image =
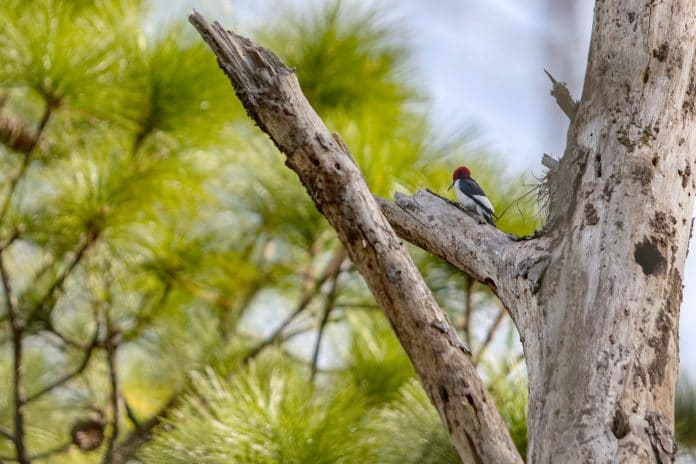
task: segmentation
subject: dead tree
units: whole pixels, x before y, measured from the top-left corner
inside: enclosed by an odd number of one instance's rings
[[[678,321],[695,186],[691,172],[696,154],[696,75],[693,57],[696,46],[696,2],[682,0],[648,1],[597,1],[583,95],[570,115],[571,119],[565,153],[548,173],[549,209],[546,228],[534,239],[518,240],[483,224],[429,193],[397,197],[395,202],[374,198],[340,136],[331,133],[304,98],[294,74],[271,52],[194,14],[189,18],[212,49],[251,118],[271,137],[318,207],[327,218],[389,319],[464,462],[500,463],[521,461],[502,421],[475,370],[469,354],[443,316],[399,237],[438,255],[494,290],[512,317],[523,343],[529,378],[529,462],[669,462],[675,457],[673,402],[678,360]]]

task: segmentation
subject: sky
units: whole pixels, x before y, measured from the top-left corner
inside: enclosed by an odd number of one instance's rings
[[[559,157],[563,151],[567,121],[550,96],[550,83],[543,71],[547,68],[559,80],[567,82],[576,99],[580,95],[591,29],[593,0],[375,0],[359,2],[383,7],[391,18],[403,26],[409,36],[404,38],[413,50],[416,81],[433,97],[430,112],[436,125],[445,131],[472,124],[477,128],[481,142],[507,163],[509,170],[538,176],[543,170],[539,162],[544,152]],[[158,18],[182,18],[191,7],[247,35],[280,5],[297,5],[303,8],[311,8],[321,4],[321,0],[156,0]],[[696,304],[696,253],[692,253],[686,263],[680,326],[680,357],[682,370],[696,379],[696,335],[696,312],[692,309]],[[565,21],[559,10],[570,3],[576,10],[576,22]],[[696,238],[690,245],[696,248]]]

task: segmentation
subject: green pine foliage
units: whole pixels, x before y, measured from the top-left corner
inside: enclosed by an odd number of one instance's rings
[[[174,464],[191,462],[210,463],[232,462],[247,463],[353,463],[357,462],[404,463],[460,463],[436,412],[407,365],[403,367],[399,382],[392,382],[386,391],[382,389],[396,369],[383,373],[373,372],[358,383],[354,382],[352,365],[346,372],[328,373],[315,385],[308,385],[306,366],[289,362],[278,355],[270,355],[225,379],[209,371],[197,376],[192,389],[167,425],[166,432],[159,435],[147,449],[145,462]],[[373,366],[385,361],[382,352],[392,349],[393,341],[385,341],[364,331],[353,341],[354,345],[368,343],[376,356],[362,361]]]
[[[679,444],[681,452],[692,452],[692,459],[696,451],[696,388],[692,380],[682,374],[678,381],[675,399],[675,423],[676,437]]]
[[[347,261],[323,280],[318,279],[339,248],[335,235],[270,141],[248,121],[210,51],[186,24],[163,25],[154,33],[144,32],[149,3],[135,0],[6,0],[0,3],[0,123],[22,127],[34,142],[20,146],[7,137],[0,138],[0,255],[8,276],[13,304],[26,327],[22,334],[24,385],[29,399],[24,409],[25,439],[30,455],[53,452],[33,462],[77,463],[116,462],[108,449],[120,452],[132,437],[149,436],[135,452],[143,462],[294,463],[375,462],[450,463],[459,461],[438,416],[416,378],[408,360],[358,273]],[[522,185],[522,180],[500,181],[501,166],[489,153],[474,148],[469,134],[441,135],[428,123],[426,99],[412,76],[402,30],[379,11],[337,1],[314,11],[283,12],[259,36],[297,70],[304,91],[332,130],[337,130],[350,148],[372,190],[383,197],[429,187],[445,197],[453,166],[469,164],[499,210],[525,188],[495,189],[497,185]],[[437,298],[454,322],[462,318],[468,293],[483,320],[491,320],[497,311],[492,294],[480,286],[466,287],[466,278],[451,266],[415,248],[412,253]],[[518,370],[488,376],[493,390],[521,448],[524,444],[524,387]],[[16,407],[12,401],[12,326],[4,297],[0,309],[0,428],[12,431]],[[104,441],[92,452],[69,444],[72,425],[87,419],[104,423]],[[500,228],[512,233],[529,234],[539,225],[528,202],[505,216]],[[311,355],[326,308],[328,312],[314,381]],[[16,456],[12,441],[0,433],[0,460]],[[482,347],[486,327],[468,333],[475,351]],[[285,318],[297,312],[275,340],[267,339]],[[115,416],[112,391],[114,371],[119,399]],[[499,353],[489,349],[483,361],[493,363]]]

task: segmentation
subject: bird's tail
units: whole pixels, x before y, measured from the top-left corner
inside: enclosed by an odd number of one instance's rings
[[[487,209],[477,205],[476,209],[477,213],[485,219],[487,223],[495,227],[496,227],[494,220],[494,219],[497,220],[498,218],[496,215]]]

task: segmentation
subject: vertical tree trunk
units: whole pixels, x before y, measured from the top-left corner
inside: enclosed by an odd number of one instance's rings
[[[529,410],[530,462],[670,462],[674,457],[673,400],[678,361],[678,318],[682,289],[682,274],[688,245],[694,189],[692,170],[696,145],[694,63],[696,3],[691,0],[665,1],[597,1],[589,60],[581,103],[570,130],[566,154],[551,181],[552,192],[572,203],[552,205],[557,213],[570,210],[570,216],[556,215],[551,234],[557,243],[537,300],[540,312],[535,336],[525,342],[530,383]],[[564,186],[573,190],[563,194]]]
[[[537,463],[671,462],[674,458],[673,401],[678,359],[678,317],[695,188],[692,171],[696,150],[696,75],[693,56],[696,45],[696,3],[692,0],[598,0],[582,100],[573,116],[564,157],[549,172],[550,207],[547,227],[539,237],[520,241],[476,221],[436,196],[421,191],[411,198],[398,194],[395,203],[379,199],[381,214],[341,139],[332,136],[302,95],[291,71],[273,54],[193,14],[190,18],[216,54],[249,114],[288,156],[287,165],[296,171],[319,209],[326,215],[384,310],[465,462],[519,462],[510,439],[474,371],[469,355],[445,320],[393,231],[453,264],[494,291],[511,314],[523,342],[529,377],[529,462]]]

